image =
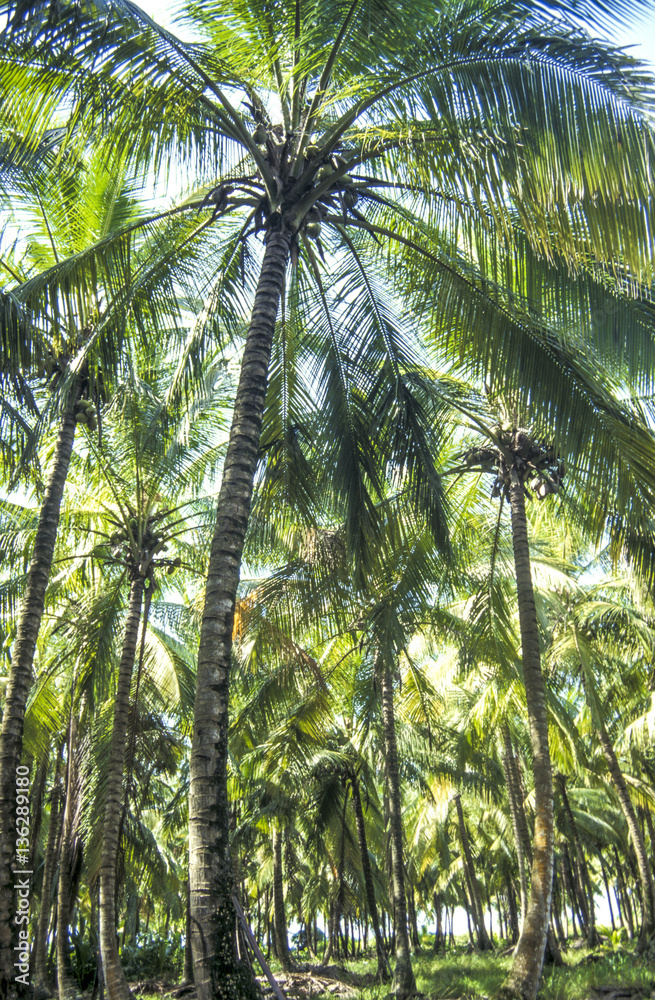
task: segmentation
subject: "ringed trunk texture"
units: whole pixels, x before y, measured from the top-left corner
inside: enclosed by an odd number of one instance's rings
[[[383,661],[378,664],[380,671],[386,772],[389,792],[389,817],[391,841],[392,892],[393,898],[396,960],[393,984],[397,1000],[402,1000],[416,993],[416,985],[410,957],[410,948],[408,934],[404,877],[402,808],[394,714],[392,673],[389,665]]]
[[[229,817],[227,787],[229,683],[234,613],[243,546],[249,518],[276,318],[290,253],[291,233],[285,231],[269,233],[243,356],[217,508],[217,517],[210,555],[199,650],[190,773],[189,833],[191,908],[193,931],[192,944],[198,1000],[242,1000],[257,993],[252,971],[238,960],[236,949],[234,908],[230,898],[234,888],[229,846]]]
[[[510,489],[513,545],[521,639],[523,672],[532,751],[535,800],[534,857],[532,867],[530,896],[520,938],[514,956],[512,968],[503,988],[504,995],[529,1000],[536,1000],[542,969],[549,924],[553,876],[554,846],[554,805],[552,772],[548,739],[548,721],[545,689],[541,668],[538,627],[531,575],[529,546],[523,486],[513,468]]]
[[[519,877],[521,924],[527,911],[528,893],[528,882],[526,864],[526,853],[521,828],[518,803],[518,797],[512,765],[514,754],[508,727],[504,724],[503,731],[504,752],[502,759],[514,836],[517,855]]]
[[[76,423],[74,413],[79,393],[77,388],[72,405],[62,416],[54,452],[53,465],[46,486],[44,499],[40,512],[26,587],[20,610],[4,706],[0,742],[0,815],[4,818],[0,828],[0,997],[16,996],[14,947],[17,943],[17,932],[11,916],[15,913],[13,869],[23,867],[14,863],[16,844],[16,768],[20,765],[25,711],[32,680],[33,660],[45,602],[45,596],[55,548],[62,499],[73,447]]]
[[[377,963],[376,977],[380,981],[387,981],[390,977],[390,971],[383,942],[381,933],[367,841],[365,824],[358,779],[353,777],[351,783],[353,800],[366,894],[367,904],[373,927],[376,945]]]
[[[108,1000],[130,1000],[131,994],[119,958],[116,922],[117,911],[116,888],[117,861],[123,805],[123,782],[132,676],[138,642],[144,586],[144,577],[135,573],[131,583],[126,627],[121,654],[116,692],[105,809],[103,824],[101,853],[99,918],[100,922],[100,947],[104,982]]]
[[[191,936],[192,926],[191,922],[190,899],[189,884],[188,879],[184,881],[185,901],[185,938],[184,961],[182,985],[192,984],[194,980],[194,973],[191,946]]]

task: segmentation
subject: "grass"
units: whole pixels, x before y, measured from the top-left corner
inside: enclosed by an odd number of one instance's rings
[[[412,959],[418,989],[432,1000],[490,1000],[498,991],[511,965],[511,956],[488,953],[483,954],[469,953],[463,943],[435,957],[427,939],[423,952]],[[591,1000],[591,988],[611,985],[647,987],[655,991],[655,966],[638,957],[626,947],[615,951],[609,947],[591,952],[585,948],[570,949],[564,953],[565,967],[545,970],[539,996],[541,1000]],[[363,988],[356,994],[359,1000],[384,1000],[390,996],[390,984],[384,984]],[[375,973],[376,964],[374,959],[345,962],[345,968],[361,975]],[[330,993],[316,996],[315,1000],[328,1000]],[[277,971],[273,960],[273,971]]]
[[[418,989],[432,1000],[485,1000],[494,996],[500,987],[511,965],[511,956],[503,956],[496,953],[469,953],[462,944],[436,957],[427,946],[421,955],[415,955],[412,960]],[[655,967],[625,948],[615,952],[598,949],[593,954],[587,949],[581,948],[564,952],[565,967],[545,970],[540,993],[541,1000],[590,1000],[592,987],[614,985],[648,987],[655,990]],[[381,1000],[389,996],[390,988],[388,984],[364,989],[358,993],[359,1000]],[[375,973],[375,961],[347,962],[347,968],[359,973]]]

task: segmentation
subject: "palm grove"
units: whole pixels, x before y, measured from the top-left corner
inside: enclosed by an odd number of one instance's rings
[[[276,2],[189,3],[183,12],[192,43],[161,29],[128,0],[92,3],[4,3],[0,163],[3,203],[1,388],[4,707],[0,756],[0,953],[3,996],[15,996],[17,841],[32,877],[30,977],[36,988],[76,998],[90,978],[113,1000],[129,997],[128,974],[145,942],[156,940],[161,967],[168,942],[184,940],[184,973],[201,999],[258,994],[234,915],[242,905],[257,936],[289,967],[287,922],[298,919],[306,948],[318,960],[317,914],[326,918],[325,963],[368,945],[399,998],[416,992],[410,951],[420,945],[417,913],[435,915],[435,949],[447,946],[454,905],[465,905],[475,947],[491,948],[493,930],[517,944],[503,996],[535,998],[545,956],[555,962],[569,926],[596,940],[594,896],[602,889],[640,952],[649,953],[655,931],[653,863],[652,554],[655,443],[652,432],[652,81],[632,58],[597,40],[610,9],[602,2],[568,3]],[[17,828],[17,774],[29,773],[29,838]],[[152,196],[153,177],[181,190],[173,201]]]

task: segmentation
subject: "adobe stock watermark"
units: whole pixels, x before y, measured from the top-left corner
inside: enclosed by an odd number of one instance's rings
[[[14,881],[14,889],[16,893],[16,910],[14,922],[18,930],[18,943],[13,947],[17,960],[13,963],[17,971],[14,980],[25,986],[29,986],[29,959],[30,953],[29,930],[30,900],[30,883],[32,871],[26,869],[29,859],[30,837],[29,812],[29,768],[23,764],[16,768],[16,862],[18,867],[13,869]]]

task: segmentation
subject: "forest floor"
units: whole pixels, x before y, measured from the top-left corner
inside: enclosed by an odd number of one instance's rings
[[[565,967],[545,969],[539,1000],[655,1000],[655,965],[635,956],[628,946],[616,950],[606,947],[591,951],[574,943],[563,955]],[[482,954],[472,953],[462,945],[436,956],[427,947],[412,959],[419,992],[431,1000],[488,1000],[496,994],[511,964],[511,956],[500,951]],[[310,969],[298,958],[299,967],[307,971],[285,974],[272,963],[273,973],[289,1000],[387,1000],[391,997],[389,984],[374,984],[375,960],[350,961],[344,965]],[[165,997],[171,1000],[194,1000],[195,995],[191,990],[182,992],[162,983],[132,983],[132,988],[141,1000]],[[265,1000],[274,997],[271,989],[262,977]]]

